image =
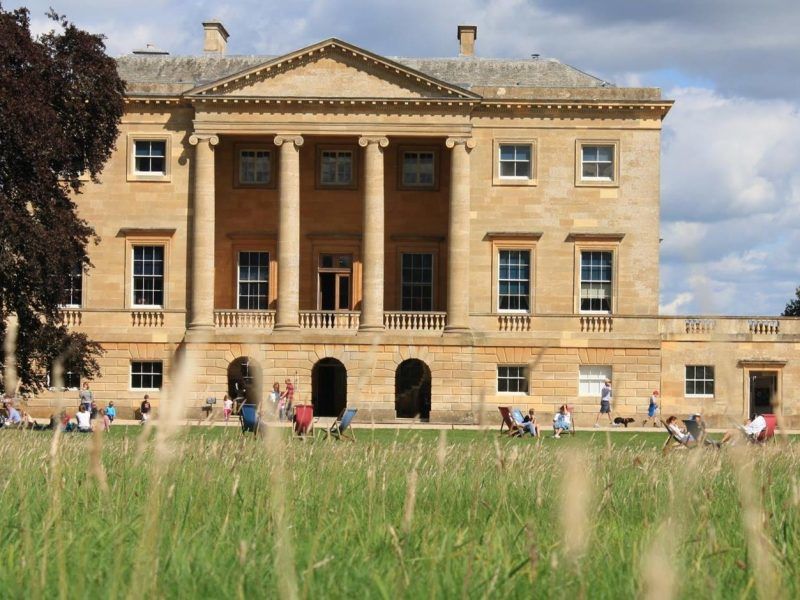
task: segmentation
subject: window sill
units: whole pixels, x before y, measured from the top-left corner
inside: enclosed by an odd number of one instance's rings
[[[716,397],[714,395],[700,394],[685,394],[684,398],[691,398],[695,399],[700,398],[712,399]]]
[[[575,185],[577,187],[610,187],[615,188],[619,187],[619,181],[600,178],[596,179],[580,179],[576,180]]]
[[[492,183],[493,186],[504,187],[502,186],[519,187],[534,187],[538,185],[538,179],[525,177],[494,177]]]

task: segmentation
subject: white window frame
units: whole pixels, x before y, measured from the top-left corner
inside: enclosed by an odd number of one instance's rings
[[[716,390],[716,371],[714,365],[685,365],[684,374],[684,397],[691,398],[714,398],[716,394],[700,393],[686,393],[687,384],[691,381],[695,383],[702,382],[705,390],[705,383],[710,381],[715,392]],[[696,368],[700,367],[704,369],[704,378],[699,378],[695,377],[691,379],[688,378],[688,368]],[[706,377],[708,369],[711,369],[711,378]]]
[[[131,272],[131,307],[134,309],[163,309],[166,303],[167,265],[167,251],[166,244],[160,243],[149,243],[135,242],[131,244],[130,262]],[[136,294],[135,279],[137,276],[135,272],[136,252],[136,248],[144,247],[161,248],[162,252],[162,275],[161,273],[162,288],[161,292],[162,296],[162,304],[138,304],[136,301]]]
[[[438,157],[435,148],[402,148],[400,151],[400,187],[406,189],[422,189],[426,190],[435,189],[438,184],[438,179],[437,175],[438,169]],[[420,176],[422,172],[420,158],[422,154],[431,156],[431,182],[420,182]],[[406,157],[409,155],[416,155],[416,160],[412,171],[416,176],[414,182],[408,182],[405,177],[406,173]]]
[[[141,360],[133,361],[130,362],[129,377],[129,389],[132,391],[159,391],[164,386],[164,365],[163,361],[157,360]],[[157,364],[161,366],[160,376],[161,378],[161,387],[134,387],[134,383],[133,379],[135,375],[153,377],[156,373],[142,371],[134,372],[134,365],[138,365],[155,365]]]
[[[581,314],[613,314],[614,310],[615,270],[615,264],[616,256],[614,250],[599,248],[588,248],[584,247],[579,250],[578,281],[578,309]],[[610,278],[607,282],[605,280],[584,280],[582,276],[583,272],[583,257],[584,253],[605,253],[611,255]],[[590,309],[584,310],[582,307],[583,293],[583,285],[585,281],[587,284],[597,283],[601,284],[608,283],[609,287],[609,292],[608,296],[609,310],[594,310]]]
[[[620,160],[619,143],[617,140],[576,140],[576,161],[575,186],[591,186],[618,187],[619,183],[619,164]],[[610,147],[612,152],[612,177],[608,177],[594,176],[584,177],[583,172],[584,161],[583,158],[583,150],[590,147]],[[597,164],[601,161],[585,161]]]
[[[503,395],[510,395],[525,396],[530,395],[530,390],[529,371],[527,365],[513,364],[498,364],[496,372],[496,385],[497,393]],[[507,390],[501,391],[501,380],[509,382],[513,381],[518,382],[523,381],[525,390]],[[505,375],[502,374],[502,370],[510,370],[511,369],[518,369],[517,375],[513,375],[506,371]]]
[[[163,177],[167,171],[167,143],[166,139],[135,139],[133,143],[133,170],[136,175],[147,177]],[[159,158],[163,160],[162,170],[139,170],[137,163],[139,158],[143,159],[147,159],[151,161]],[[138,154],[138,145],[146,143],[150,145],[149,154],[143,155]],[[152,143],[163,144],[163,155],[155,154],[152,153]]]
[[[611,365],[579,365],[578,382],[578,395],[581,397],[600,397],[600,391],[606,379],[612,380],[613,370]]]
[[[171,178],[171,136],[162,134],[154,134],[132,133],[127,136],[128,161],[127,162],[127,181],[152,182],[168,182]],[[164,170],[155,172],[145,171],[139,171],[136,167],[136,146],[137,142],[164,142]]]
[[[271,259],[270,252],[266,250],[238,250],[236,264],[236,304],[237,310],[268,310],[270,301],[270,275]],[[240,286],[243,281],[241,278],[241,256],[243,253],[252,254],[262,254],[266,255],[266,268],[267,276],[266,280],[254,279],[256,280],[245,280],[244,283],[266,283],[265,304],[264,308],[241,308],[241,290]],[[247,296],[250,297],[258,297],[256,296]]]
[[[533,259],[533,250],[528,247],[505,247],[501,246],[497,248],[497,265],[496,292],[497,312],[505,314],[530,314],[532,306],[532,281]],[[502,267],[501,262],[501,256],[503,252],[528,253],[528,276],[527,280],[528,288],[528,292],[527,296],[528,302],[528,309],[511,309],[501,308],[501,272]],[[507,281],[521,282],[521,279],[509,279]]]
[[[497,160],[498,178],[505,180],[518,180],[525,181],[533,179],[534,167],[534,147],[532,143],[503,141],[498,143]],[[527,162],[529,175],[503,175],[502,170],[503,163],[513,164],[515,173],[516,173],[516,165]],[[503,147],[514,147],[514,160],[503,160],[502,155],[502,151]],[[528,161],[516,160],[517,152],[518,148],[527,148],[529,153],[529,157]]]
[[[236,180],[238,185],[244,187],[269,187],[273,185],[274,175],[274,171],[273,164],[274,154],[272,149],[266,147],[244,146],[236,146],[236,167],[237,165]],[[256,180],[250,181],[243,179],[244,153],[255,153],[253,159],[256,164],[259,158],[258,154],[263,153],[266,161],[267,169],[267,177],[266,181],[258,181]],[[256,175],[255,164],[253,174]]]

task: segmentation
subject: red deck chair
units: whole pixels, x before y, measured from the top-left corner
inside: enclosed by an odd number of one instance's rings
[[[294,432],[296,436],[302,436],[311,432],[313,420],[313,405],[309,404],[301,404],[295,406],[294,423]]]
[[[755,441],[758,443],[763,443],[768,441],[774,437],[777,424],[777,417],[773,414],[762,414],[766,422],[766,429],[762,430]]]
[[[502,418],[500,429],[502,435],[504,426],[508,428],[507,434],[510,436],[521,436],[522,432],[521,427],[513,419],[510,411],[510,407],[506,406],[499,406],[498,409]]]

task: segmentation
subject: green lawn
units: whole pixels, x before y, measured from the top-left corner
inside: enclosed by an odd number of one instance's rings
[[[493,432],[447,431],[444,440],[436,430],[357,430],[357,443],[292,440],[284,433],[267,443],[229,428],[195,428],[181,432],[175,442],[160,445],[138,427],[118,427],[104,438],[101,452],[92,436],[66,435],[54,448],[49,432],[0,431],[2,530],[0,546],[0,597],[139,598],[256,598],[282,596],[363,598],[542,597],[634,598],[654,589],[671,591],[674,597],[798,597],[800,593],[800,497],[798,445],[792,441],[761,448],[683,451],[661,456],[662,433],[580,432],[572,438],[508,440]],[[107,484],[95,474],[101,464]]]

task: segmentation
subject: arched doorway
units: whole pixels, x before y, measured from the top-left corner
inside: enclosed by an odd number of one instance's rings
[[[317,362],[312,369],[312,401],[314,408],[314,414],[320,416],[337,416],[343,411],[347,404],[347,371],[343,364],[335,358],[324,358]]]
[[[243,403],[250,404],[257,404],[261,396],[258,387],[261,380],[260,365],[249,357],[238,357],[229,364],[227,372],[228,384],[228,394],[232,399],[245,398]]]
[[[423,361],[416,359],[409,359],[402,362],[397,368],[395,382],[395,399],[396,417],[401,418],[413,418],[418,416],[422,419],[428,420],[430,414],[431,400],[431,372],[429,368]]]

